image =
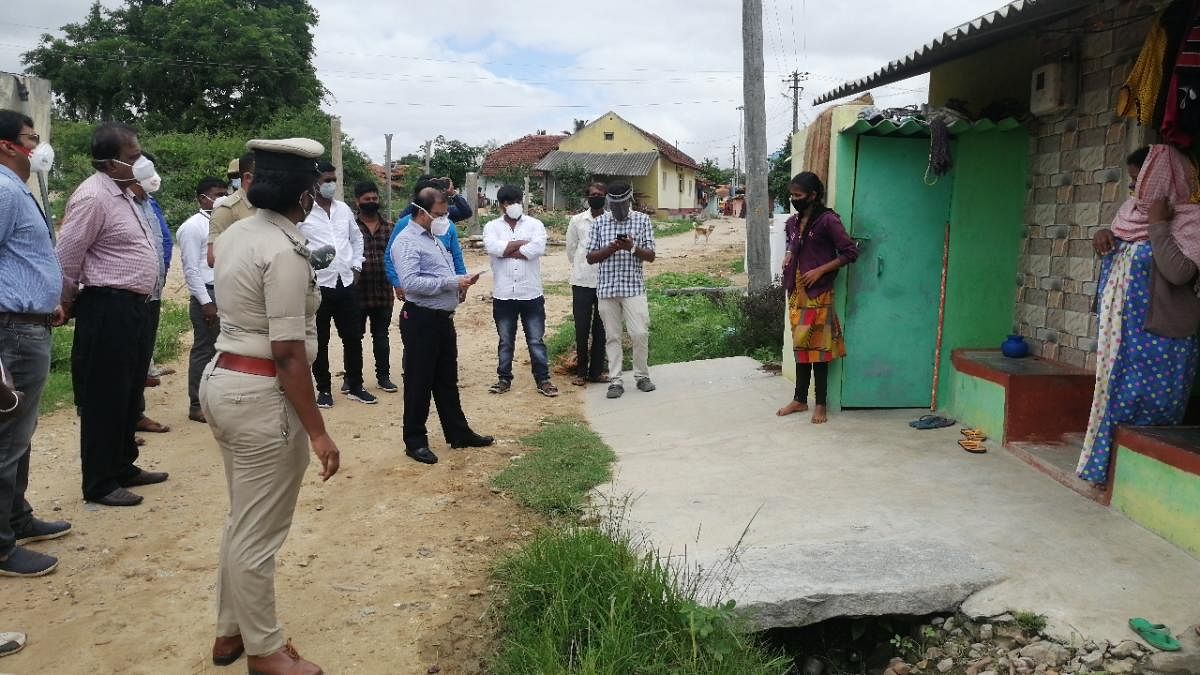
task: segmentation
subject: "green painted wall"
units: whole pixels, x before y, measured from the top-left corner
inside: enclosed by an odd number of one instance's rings
[[[941,399],[939,407],[951,415],[962,425],[982,429],[988,437],[998,441],[1004,438],[1004,427],[1006,400],[1005,388],[996,383],[952,370],[948,379],[942,383],[948,385],[946,398]]]
[[[853,221],[853,202],[856,181],[859,137],[855,135],[845,135],[837,132],[857,118],[858,107],[851,110],[837,110],[832,125],[834,136],[831,143],[831,183],[834,187],[828,189],[831,199],[831,206],[839,215],[848,229]],[[832,361],[829,375],[828,406],[831,411],[840,411],[842,404],[841,388],[842,376],[842,359]],[[835,284],[835,311],[844,322],[847,306],[847,272],[842,270]],[[847,336],[847,349],[853,349],[853,337]]]
[[[997,348],[1012,330],[1026,185],[1028,140],[1025,130],[1007,132],[968,133],[958,137],[955,149],[954,194],[951,205],[950,253],[939,387],[939,407],[950,394],[953,366],[950,353],[958,348]]]
[[[1194,556],[1200,557],[1200,476],[1185,472],[1152,458],[1134,452],[1124,447],[1118,447],[1117,470],[1114,477],[1112,505],[1136,522],[1174,543]]]

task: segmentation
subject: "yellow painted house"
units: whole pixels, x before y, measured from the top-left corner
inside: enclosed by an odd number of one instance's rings
[[[698,164],[688,155],[658,136],[638,127],[611,111],[559,142],[558,149],[548,154],[533,167],[546,173],[546,205],[572,208],[579,205],[565,203],[558,191],[554,176],[555,170],[568,165],[584,166],[596,179],[608,181],[626,179],[633,187],[639,208],[674,215],[691,213],[699,210],[697,178]]]

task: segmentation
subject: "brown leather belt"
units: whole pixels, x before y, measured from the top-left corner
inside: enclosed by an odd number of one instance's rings
[[[52,321],[52,315],[47,314],[0,312],[0,324],[25,324],[50,326]]]
[[[216,367],[231,371],[267,377],[274,377],[278,374],[274,360],[226,353],[220,353],[216,361]]]

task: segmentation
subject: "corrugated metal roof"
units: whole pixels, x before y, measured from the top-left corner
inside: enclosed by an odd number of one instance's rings
[[[537,171],[554,171],[568,164],[577,164],[589,170],[592,174],[608,176],[647,176],[660,154],[656,151],[637,153],[585,153],[556,150],[546,156],[533,167]]]
[[[927,134],[930,126],[927,121],[912,117],[908,117],[895,121],[886,119],[873,124],[866,120],[860,119],[840,130],[840,134],[850,135],[897,136],[910,136]],[[957,121],[947,126],[952,136],[957,136],[969,133],[978,133],[992,131],[1008,131],[1021,128],[1020,122],[1014,118],[1008,117],[996,122],[986,119],[975,122]]]
[[[1016,0],[996,10],[947,31],[940,37],[926,44],[920,49],[903,58],[891,62],[871,75],[846,83],[817,97],[812,104],[819,105],[928,72],[938,65],[964,57],[1029,29],[1033,26],[1058,19],[1089,4],[1089,0]]]

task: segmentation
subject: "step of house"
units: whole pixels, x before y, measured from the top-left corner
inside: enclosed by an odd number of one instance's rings
[[[1102,490],[1097,488],[1092,484],[1079,478],[1075,471],[1083,446],[1084,435],[1072,433],[1063,436],[1062,442],[1053,443],[1020,442],[1010,443],[1005,447],[1015,456],[1056,481],[1085,497],[1104,505],[1108,505],[1111,499],[1111,483]]]

